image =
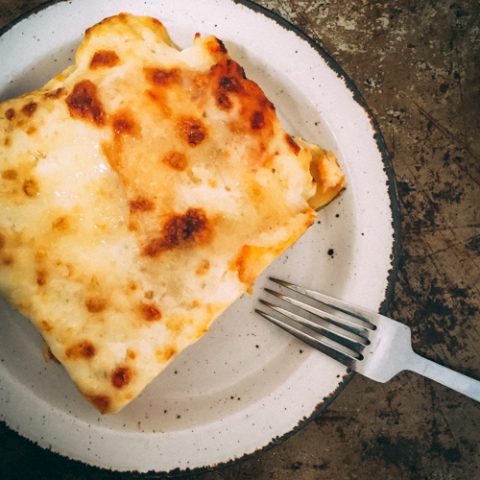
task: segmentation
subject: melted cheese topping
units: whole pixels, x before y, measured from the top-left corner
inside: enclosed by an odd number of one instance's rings
[[[203,335],[215,317],[245,292],[264,268],[304,233],[315,217],[314,209],[332,199],[344,185],[343,176],[333,156],[286,134],[278,122],[273,105],[254,82],[246,79],[242,68],[229,57],[223,44],[216,38],[196,35],[192,46],[182,51],[175,48],[160,21],[123,14],[106,19],[87,31],[73,65],[40,90],[0,104],[0,292],[38,327],[55,357],[64,365],[78,388],[101,412],[116,412],[138,395],[174,356]]]

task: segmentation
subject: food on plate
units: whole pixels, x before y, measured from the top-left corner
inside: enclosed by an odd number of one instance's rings
[[[176,49],[163,25],[157,19],[122,14],[108,18],[88,30],[76,54],[75,63],[40,89],[0,104],[0,293],[38,328],[55,358],[64,366],[82,394],[102,413],[117,412],[138,395],[181,351],[201,337],[215,318],[247,290],[269,264],[300,237],[315,219],[315,209],[332,200],[344,186],[344,177],[333,155],[286,133],[279,124],[274,107],[261,90],[229,56],[223,43],[215,37],[196,34],[192,46],[183,50]]]

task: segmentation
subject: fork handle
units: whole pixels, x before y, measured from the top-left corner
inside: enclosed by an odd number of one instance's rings
[[[480,402],[480,381],[479,381],[429,360],[413,352],[413,356],[410,363],[408,370],[412,371],[421,375],[429,378],[441,384]]]

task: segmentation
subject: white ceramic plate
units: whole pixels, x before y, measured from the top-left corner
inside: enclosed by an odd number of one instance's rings
[[[316,225],[257,282],[254,295],[242,298],[221,317],[202,340],[178,357],[136,400],[116,416],[100,416],[81,398],[60,365],[43,362],[41,338],[28,321],[4,303],[0,303],[0,419],[20,434],[44,447],[74,459],[113,470],[162,471],[182,470],[216,465],[252,453],[290,432],[329,402],[347,379],[345,368],[297,341],[252,313],[267,274],[274,274],[378,310],[391,286],[395,247],[395,199],[389,169],[381,150],[381,138],[367,115],[363,101],[344,73],[327,54],[285,21],[251,3],[226,0],[145,1],[123,0],[73,0],[50,3],[5,29],[0,38],[0,101],[38,87],[69,64],[84,30],[105,17],[122,11],[156,17],[164,23],[180,47],[189,45],[195,32],[212,33],[224,40],[231,55],[244,66],[248,76],[258,82],[275,105],[287,130],[335,151],[347,175],[348,188],[339,199],[320,212]]]

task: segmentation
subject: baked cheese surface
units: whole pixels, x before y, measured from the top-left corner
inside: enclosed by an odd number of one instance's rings
[[[221,40],[196,34],[192,46],[183,50],[176,49],[159,20],[120,13],[88,29],[78,50],[74,65],[39,90],[0,104],[0,293],[37,326],[55,357],[63,364],[80,391],[102,413],[118,411],[139,394],[177,354],[202,336],[216,317],[250,287],[262,270],[302,235],[316,217],[314,209],[331,200],[345,184],[334,156],[287,134],[278,122],[274,106],[229,56]]]

